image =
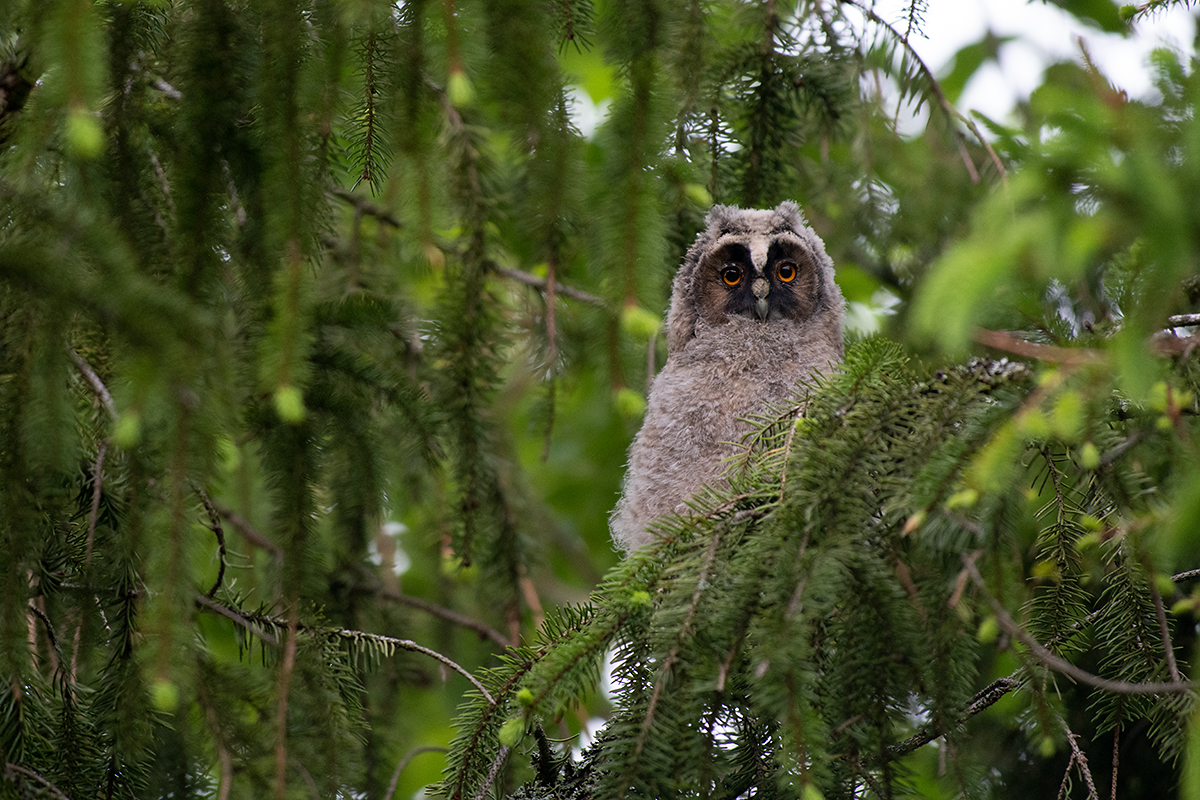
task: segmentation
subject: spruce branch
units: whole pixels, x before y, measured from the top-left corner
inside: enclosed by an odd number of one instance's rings
[[[1152,576],[1147,582],[1150,592],[1163,644],[1169,675],[1174,683],[1183,683],[1184,679],[1177,665],[1172,641],[1162,599]]]
[[[209,516],[210,524],[210,529],[216,537],[219,549],[218,556],[219,565],[218,574],[214,583],[206,595],[209,599],[213,598],[223,582],[227,561],[227,551],[223,528],[218,511],[205,491],[199,487],[195,487]]]
[[[515,643],[490,626],[483,622],[420,598],[387,589],[382,589],[377,593],[379,597],[423,611],[429,614],[475,631],[482,638],[486,638],[494,642],[503,648],[513,647]]]
[[[992,608],[1000,627],[1023,644],[1035,658],[1046,666],[1079,682],[1112,693],[1123,694],[1192,693],[1196,687],[1190,682],[1152,683],[1132,683],[1104,678],[1087,672],[1054,654],[1036,640],[1018,624],[1012,618],[996,598],[992,596],[974,562],[982,552],[963,556],[964,565]]]
[[[1104,363],[1105,357],[1102,351],[1086,348],[1068,348],[1039,344],[1022,339],[1007,331],[994,331],[981,328],[977,328],[973,336],[975,341],[988,347],[1045,362],[1062,363],[1069,366]]]
[[[247,614],[198,594],[195,599],[197,604],[229,618],[269,643],[276,646],[280,643],[276,638],[267,634],[255,622],[262,622],[291,631],[294,625],[295,632],[319,636],[331,636],[350,641],[365,641],[381,645],[388,649],[400,649],[423,654],[438,661],[466,678],[489,704],[495,704],[495,699],[479,680],[459,664],[439,652],[423,646],[411,640],[397,638],[385,635],[336,627],[310,626],[299,622],[298,618],[291,614],[286,619],[259,613]]]
[[[66,795],[60,789],[44,777],[35,771],[26,767],[10,762],[6,762],[5,769],[5,776],[6,780],[15,783],[14,773],[23,774],[36,780],[42,784],[53,796],[59,800],[72,800]]]
[[[1099,796],[1094,783],[1086,756],[1079,747],[1078,740],[1079,736],[1071,731],[1064,718],[1055,711],[1055,717],[1064,731],[1072,753],[1071,757],[1068,762],[1058,797],[1064,797],[1072,764],[1077,765],[1084,779],[1088,789],[1088,800],[1099,800]]]
[[[947,98],[933,72],[909,42],[907,35],[902,35],[889,23],[881,17],[869,6],[858,0],[837,0],[858,9],[864,16],[890,33],[909,54],[926,78],[939,105],[948,118],[960,121],[973,133],[977,140],[985,149],[1002,180],[1007,182],[1007,172],[1002,162],[988,141],[982,134],[975,123],[960,113]],[[965,148],[965,137],[958,128],[954,127],[955,138],[961,155],[973,183],[979,183],[980,176]]]
[[[413,759],[417,756],[425,753],[434,752],[444,753],[448,752],[446,748],[438,746],[421,746],[409,750],[398,762],[392,773],[388,787],[383,797],[383,800],[392,800],[398,784],[399,779],[403,771]]]
[[[264,535],[257,531],[251,523],[239,514],[217,502],[210,500],[214,508],[220,516],[231,524],[252,544],[267,551],[276,558],[283,558],[284,550]]]
[[[113,399],[106,386],[88,362],[84,359],[72,348],[68,348],[68,353],[72,361],[88,383],[111,418],[115,420],[118,416]]]
[[[544,291],[549,296],[548,280],[518,269],[502,267],[490,261],[485,261],[485,266],[491,271],[534,288]],[[602,308],[607,305],[604,299],[555,280],[554,292],[579,301]]]
[[[403,228],[403,223],[391,212],[350,191],[338,188],[332,188],[326,192],[326,196],[342,200],[354,208],[358,213],[375,218],[387,224],[393,228],[398,229]]]

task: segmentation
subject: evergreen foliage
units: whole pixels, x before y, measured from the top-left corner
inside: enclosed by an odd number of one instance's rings
[[[972,44],[940,83],[909,45],[930,12],[922,1],[887,20],[867,1],[538,0],[177,0],[13,0],[0,6],[0,797],[456,797],[897,797],[1108,796],[1105,775],[1127,795],[1200,797],[1200,740],[1191,681],[1200,544],[1200,463],[1196,455],[1197,147],[1195,54],[1156,53],[1157,99],[1130,101],[1082,55],[1052,68],[1014,126],[959,116],[951,101],[998,44]],[[656,544],[617,564],[605,524],[648,385],[666,353],[658,331],[672,273],[712,202],[765,206],[796,198],[831,253],[854,317],[888,333],[851,344],[845,366],[761,417],[727,489],[697,495],[692,516],[661,520]],[[1094,3],[1060,3],[1114,31],[1126,24]],[[1027,366],[966,356],[972,346],[1023,358]],[[926,122],[921,134],[899,132],[900,105]],[[615,692],[597,691],[610,662]],[[1130,9],[1134,21],[1172,2]],[[585,726],[595,741],[571,751]],[[608,108],[593,131],[586,112]]]

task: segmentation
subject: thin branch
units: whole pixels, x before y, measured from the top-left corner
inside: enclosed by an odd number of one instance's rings
[[[217,539],[219,550],[219,569],[217,578],[207,594],[210,599],[214,597],[223,582],[227,561],[227,551],[223,528],[220,520],[220,516],[206,492],[197,486],[197,491],[208,514],[211,523],[210,527]]]
[[[284,555],[283,549],[255,529],[253,525],[240,515],[215,501],[211,501],[218,514],[229,522],[248,540],[256,546],[269,552],[275,557],[280,558]]]
[[[1049,651],[1013,620],[1000,603],[988,591],[986,585],[975,564],[975,556],[963,555],[965,566],[991,606],[1001,628],[1028,648],[1031,655],[1046,666],[1079,682],[1102,690],[1120,694],[1153,694],[1167,692],[1192,692],[1195,687],[1189,682],[1155,683],[1133,683],[1102,678],[1085,671]]]
[[[343,189],[336,188],[329,190],[326,194],[330,197],[335,197],[344,201],[353,207],[360,213],[373,217],[397,229],[403,227],[403,223],[388,210],[380,207],[361,197]]]
[[[543,291],[547,291],[547,279],[539,277],[530,273],[512,268],[502,267],[492,262],[486,262],[491,271]],[[555,292],[576,300],[600,307],[606,306],[604,299],[597,296],[564,284],[555,280]]]
[[[1148,584],[1154,606],[1162,640],[1169,674],[1174,683],[1183,683],[1184,679],[1179,670],[1176,661],[1162,599],[1152,578]]]
[[[488,690],[467,670],[441,653],[421,645],[411,640],[401,639],[380,634],[335,627],[315,627],[301,624],[290,619],[284,619],[263,614],[246,615],[201,595],[197,595],[196,602],[204,607],[229,618],[273,644],[279,643],[263,633],[256,626],[252,627],[255,618],[277,626],[291,628],[294,624],[296,630],[300,632],[329,635],[350,639],[366,639],[397,648],[426,655],[436,660],[465,677],[490,704],[495,704],[495,700]]]
[[[195,599],[197,604],[220,615],[224,616],[244,628],[256,637],[276,647],[279,643],[277,638],[234,610],[203,595],[197,595]]]
[[[12,772],[17,772],[33,778],[43,784],[54,796],[60,800],[70,800],[70,798],[48,780],[36,772],[23,766],[9,762],[5,765],[6,779],[13,782]]]
[[[287,631],[282,662],[280,668],[278,696],[276,712],[275,773],[275,800],[286,800],[287,756],[287,715],[292,676],[295,667],[299,626],[298,598],[294,596],[289,604],[288,618],[286,622]]]
[[[74,364],[92,388],[97,397],[111,418],[116,419],[118,415],[111,395],[103,382],[91,366],[72,348],[68,348],[69,355]]]
[[[509,753],[510,749],[507,745],[501,747],[495,758],[487,776],[474,796],[473,800],[482,800],[494,782],[504,761]]]
[[[1186,314],[1173,315],[1168,318],[1168,323],[1173,327],[1187,327],[1200,325],[1200,313],[1190,313]]]
[[[961,725],[991,706],[1007,694],[1020,686],[1021,682],[1013,674],[996,680],[976,694],[969,705],[956,717],[955,725]],[[888,759],[893,760],[898,759],[944,735],[948,731],[939,729],[932,724],[928,724],[912,736],[888,748]]]
[[[452,610],[435,604],[420,598],[393,591],[388,589],[379,591],[378,596],[425,612],[442,619],[473,630],[479,634],[481,638],[487,638],[504,648],[513,647],[513,642],[496,630],[485,623]]]
[[[1103,363],[1104,355],[1101,351],[1087,348],[1068,348],[1039,344],[1022,339],[1007,331],[993,331],[977,327],[973,336],[974,341],[991,348],[1042,361],[1074,365]]]
[[[1055,715],[1066,734],[1067,739],[1072,752],[1072,761],[1077,764],[1088,788],[1088,800],[1099,800],[1099,796],[1094,783],[1086,757],[1078,745],[1078,736],[1071,731],[1063,717],[1056,712]],[[1069,774],[1071,763],[1069,761],[1066,772]],[[1066,780],[1064,775],[1064,785]]]
[[[392,800],[397,787],[399,778],[401,774],[415,756],[430,752],[448,753],[447,748],[435,746],[421,746],[413,749],[406,753],[397,764],[392,774],[390,782],[384,796],[383,800]]]
[[[902,45],[927,79],[936,100],[946,115],[963,123],[973,134],[989,155],[1002,180],[1007,181],[1007,172],[1001,160],[989,143],[982,135],[975,123],[960,113],[947,98],[933,72],[913,47],[906,37],[901,35],[893,26],[882,18],[871,8],[856,0],[840,0],[840,2],[855,7],[871,21],[889,31]],[[974,182],[978,183],[979,175],[963,146],[964,135],[955,127],[954,132],[959,142],[960,152],[964,159],[964,163]]]
[[[85,570],[90,567],[93,554],[95,535],[97,525],[102,494],[103,478],[103,467],[109,444],[108,439],[101,443],[93,469],[93,487],[91,507],[89,513],[85,557]]]

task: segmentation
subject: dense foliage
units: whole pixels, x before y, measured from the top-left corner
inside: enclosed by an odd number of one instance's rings
[[[11,0],[0,5],[0,700],[1,795],[16,797],[541,797],[1200,797],[1200,737],[1190,665],[1200,604],[1200,454],[1197,450],[1200,144],[1195,53],[1155,53],[1156,96],[1130,100],[1081,54],[1052,68],[1011,124],[958,114],[953,101],[1002,43],[991,37],[964,49],[940,82],[910,48],[927,8],[914,1],[900,20],[882,17],[870,1],[704,0],[254,0]],[[666,346],[658,332],[672,272],[713,202],[766,206],[797,199],[832,256],[853,320],[845,368],[764,414],[728,489],[697,496],[694,517],[661,521],[659,543],[619,563],[606,533],[627,446]],[[1118,9],[1103,0],[1061,0],[1066,11],[1120,34],[1170,2]],[[897,131],[914,114],[920,134]]]

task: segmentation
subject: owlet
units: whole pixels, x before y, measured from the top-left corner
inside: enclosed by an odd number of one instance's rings
[[[752,428],[747,418],[790,396],[799,381],[818,371],[828,371],[843,355],[842,328],[845,302],[834,280],[832,262],[796,204],[788,200],[772,210],[744,210],[730,206],[714,206],[674,279],[668,321],[668,359],[652,384],[645,420],[631,447],[622,497],[609,517],[614,542],[627,553],[653,540],[646,527],[655,518],[674,512],[687,513],[686,500],[705,484],[718,484],[724,477],[726,459],[740,451],[740,442]]]

